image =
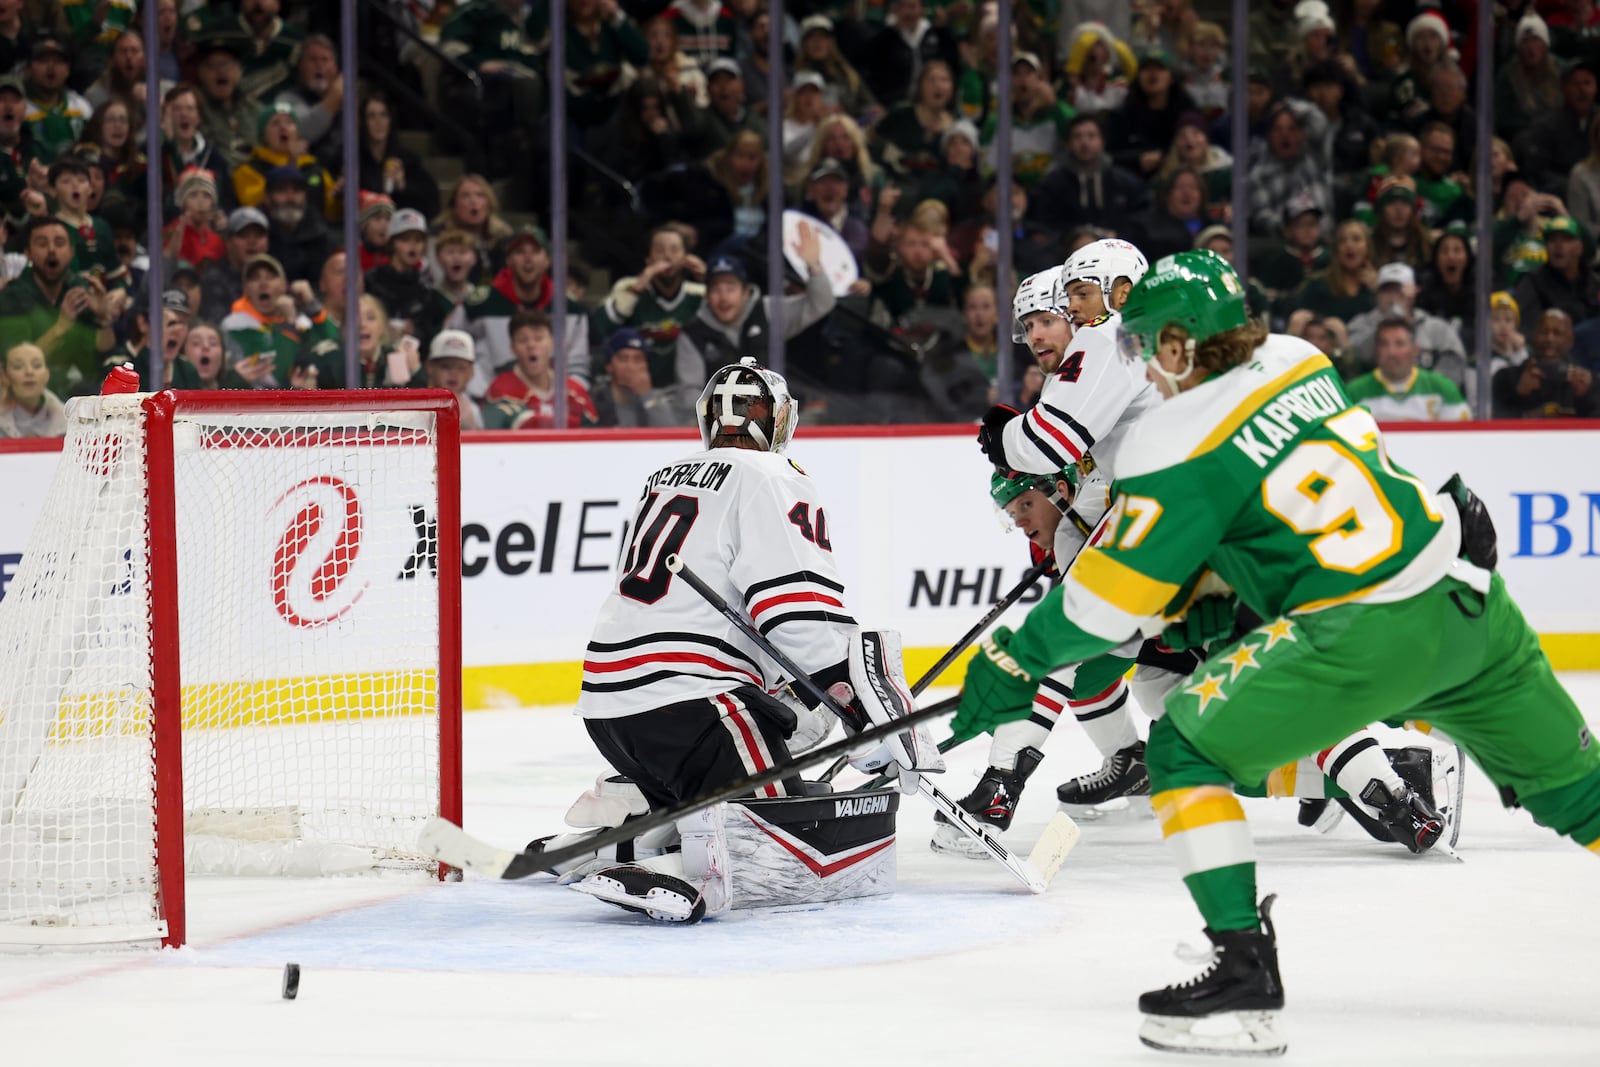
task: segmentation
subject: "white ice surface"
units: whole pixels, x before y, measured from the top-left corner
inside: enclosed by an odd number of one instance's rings
[[[190,946],[178,951],[0,956],[0,1044],[7,1062],[21,1065],[354,1064],[745,1065],[1107,1065],[1187,1062],[1137,1044],[1137,994],[1194,972],[1171,954],[1177,942],[1204,943],[1201,926],[1151,821],[1090,825],[1046,896],[1031,897],[992,864],[930,854],[931,811],[909,798],[900,817],[900,891],[895,897],[779,912],[744,912],[689,928],[653,925],[541,880],[440,885],[408,879],[190,880]],[[1459,864],[1377,845],[1347,819],[1327,838],[1296,826],[1292,801],[1246,801],[1258,843],[1262,891],[1276,891],[1291,1064],[1600,1065],[1600,929],[1592,906],[1600,880],[1596,858],[1499,806],[1484,777],[1469,772]],[[559,829],[562,812],[600,768],[578,721],[560,710],[475,713],[466,717],[466,826],[508,847]],[[1053,809],[1055,783],[1098,764],[1082,732],[1065,726],[1051,743],[1008,840],[1025,850]],[[982,744],[952,752],[945,790],[964,795],[982,766]],[[1591,722],[1600,723],[1600,674],[1566,676]],[[280,999],[280,973],[288,960],[303,967],[299,999]]]

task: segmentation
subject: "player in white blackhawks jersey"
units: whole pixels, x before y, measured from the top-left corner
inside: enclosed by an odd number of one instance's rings
[[[783,378],[746,359],[713,372],[696,406],[705,449],[655,471],[645,480],[616,584],[606,598],[586,651],[578,712],[598,750],[637,790],[604,780],[568,814],[577,826],[615,825],[645,809],[667,808],[788,760],[788,741],[807,710],[773,696],[790,681],[776,664],[665,565],[673,554],[752,620],[758,630],[845,706],[847,730],[891,718],[874,693],[903,684],[897,638],[865,646],[893,648],[888,663],[862,664],[863,635],[854,622],[836,566],[826,509],[812,480],[782,453],[795,428],[798,412]],[[667,921],[694,921],[730,907],[729,864],[720,804],[679,820],[680,853],[592,869],[574,887],[611,903]],[[903,768],[934,770],[897,739],[852,762],[870,772],[895,761]],[[758,800],[802,794],[798,777],[761,787]]]

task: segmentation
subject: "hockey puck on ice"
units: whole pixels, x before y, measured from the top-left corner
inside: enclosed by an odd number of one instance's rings
[[[296,963],[287,963],[284,969],[282,987],[282,997],[287,1000],[292,1000],[297,997],[300,975],[300,966]]]

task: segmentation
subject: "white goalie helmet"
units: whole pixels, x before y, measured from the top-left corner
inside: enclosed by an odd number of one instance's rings
[[[1066,284],[1059,279],[1063,268],[1058,265],[1029,276],[1019,285],[1013,300],[1013,321],[1012,340],[1018,343],[1026,343],[1028,332],[1024,317],[1034,312],[1045,311],[1067,318],[1062,301]]]
[[[1071,255],[1060,269],[1056,301],[1064,307],[1066,303],[1066,287],[1074,281],[1092,281],[1100,286],[1109,310],[1113,286],[1119,278],[1127,278],[1136,286],[1149,270],[1149,263],[1144,254],[1128,241],[1112,238],[1092,242]]]
[[[697,421],[704,446],[708,448],[719,434],[748,435],[764,450],[781,454],[791,438],[798,422],[798,409],[782,376],[759,365],[753,356],[744,356],[739,362],[721,367],[711,374],[696,404]]]

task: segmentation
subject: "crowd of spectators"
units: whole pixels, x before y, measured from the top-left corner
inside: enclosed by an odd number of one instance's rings
[[[997,397],[997,319],[1010,316],[1010,292],[996,292],[997,205],[1010,198],[1014,283],[1104,235],[1131,239],[1151,258],[1198,246],[1233,255],[1233,176],[1246,174],[1249,288],[1256,313],[1329,352],[1357,398],[1386,419],[1464,419],[1475,407],[1480,360],[1489,359],[1496,418],[1600,415],[1600,290],[1595,269],[1600,217],[1600,6],[1587,0],[1499,0],[1492,41],[1476,38],[1476,0],[1258,0],[1245,27],[1229,26],[1223,0],[1017,0],[1012,26],[971,0],[805,0],[783,7],[782,97],[769,98],[765,0],[566,0],[566,142],[573,153],[565,205],[549,204],[548,3],[519,0],[385,0],[419,35],[373,58],[439,111],[404,108],[340,66],[336,5],[297,0],[158,0],[160,95],[148,97],[140,3],[0,0],[0,436],[60,433],[63,397],[95,391],[108,368],[130,362],[150,381],[148,285],[160,279],[164,383],[179,388],[381,388],[433,383],[458,392],[469,428],[550,427],[559,392],[573,426],[684,426],[707,373],[743,353],[763,354],[779,318],[789,376],[808,420],[879,422],[974,419]],[[402,135],[467,102],[488,174],[438,167]],[[1475,185],[1477,49],[1494,50],[1492,182]],[[767,193],[775,186],[804,221],[785,224],[788,286],[767,295]],[[996,55],[1010,34],[1011,189],[996,188]],[[547,226],[552,210],[568,212],[569,269],[554,279]],[[1491,272],[1490,352],[1476,351],[1476,271]],[[358,111],[357,175],[344,174],[341,115],[348,94]],[[1021,347],[1010,401],[1029,403],[1042,383]],[[162,247],[145,248],[148,181],[160,182]],[[1233,143],[1232,83],[1247,81],[1246,143]],[[341,235],[346,211],[358,215],[358,261],[351,265]],[[357,381],[346,380],[346,319],[360,349]],[[1246,33],[1249,69],[1229,69],[1230,40]],[[354,268],[363,282],[359,307],[346,308],[344,278]],[[1480,196],[1492,202],[1492,232],[1473,230]],[[146,144],[146,114],[158,110],[162,144]],[[569,378],[555,380],[558,320]],[[769,169],[772,137],[781,144],[781,173]]]

